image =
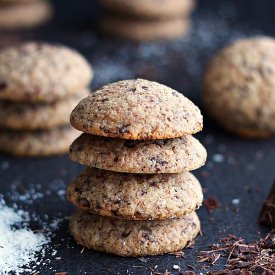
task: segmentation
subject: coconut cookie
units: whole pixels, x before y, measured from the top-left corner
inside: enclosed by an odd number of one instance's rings
[[[275,95],[274,91],[275,87],[275,39],[266,37],[256,37],[252,38],[239,40],[221,51],[210,63],[205,74],[203,89],[203,99],[208,112],[225,128],[239,135],[246,137],[267,137],[275,134]]]
[[[0,100],[39,102],[52,102],[57,100],[63,98],[77,94],[79,91],[84,90],[92,79],[92,72],[91,68],[85,59],[80,54],[73,50],[63,46],[44,43],[28,42],[15,47],[6,48],[0,52]]]
[[[190,171],[198,168],[205,164],[207,155],[206,151],[202,144],[196,139],[189,135],[174,139],[137,141],[102,137],[86,134],[82,134],[79,138],[74,141],[70,149],[70,157],[73,161],[93,167],[119,172],[138,173],[177,173],[185,171]]]
[[[191,23],[190,20],[181,17],[171,18],[159,20],[143,20],[135,19],[126,17],[126,18],[110,15],[106,15],[108,16],[103,17],[99,25],[101,30],[109,35],[131,40],[138,41],[158,40],[162,40],[173,39],[181,37],[189,32]]]
[[[138,174],[116,173],[92,168],[88,168],[73,182],[68,186],[68,199],[79,208],[86,211],[104,216],[111,216],[123,219],[138,220],[147,220],[179,218],[186,214],[194,211],[201,205],[203,197],[201,188],[199,182],[192,174],[187,172],[175,174],[168,174],[148,175]]]
[[[0,6],[0,29],[4,29],[9,30],[29,28],[34,27],[40,25],[44,23],[50,19],[53,13],[52,5],[47,1],[23,1],[25,2],[17,1],[18,2],[10,1],[4,1],[4,4]]]
[[[71,142],[80,134],[78,132],[69,126],[60,128],[54,128],[50,130],[40,131],[15,131],[4,129],[0,129],[0,151],[14,155],[21,156],[46,156],[50,155],[66,153],[67,152]]]
[[[48,129],[59,126],[68,125],[70,120],[70,115],[71,111],[77,104],[81,99],[89,94],[88,90],[84,90],[76,95],[66,98],[60,100],[55,102],[49,103],[38,103],[34,104],[5,101],[0,101],[0,126],[5,128],[14,129],[28,130],[41,129]]]
[[[161,19],[169,17],[184,17],[189,15],[193,10],[195,6],[195,0],[149,0],[151,1],[145,0],[137,0],[133,1],[125,0],[101,0],[101,4],[108,10],[112,12],[126,15],[136,17],[150,18]]]
[[[154,255],[172,252],[180,250],[185,247],[188,242],[194,239],[200,230],[200,223],[196,214],[192,213],[180,219],[176,219],[160,221],[127,221],[103,217],[91,214],[79,210],[71,217],[70,224],[70,229],[71,233],[78,244],[90,249],[96,250],[123,256],[139,256]]]
[[[159,83],[141,79],[116,82],[105,86],[81,101],[72,112],[71,117],[71,124],[78,130],[91,134],[109,137],[113,137],[125,139],[140,139],[145,140],[150,139],[164,139],[180,137],[184,135],[195,133],[202,129],[203,120],[199,109],[187,98],[178,92],[166,86]]]

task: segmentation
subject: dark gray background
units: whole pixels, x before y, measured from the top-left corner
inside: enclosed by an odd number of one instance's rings
[[[201,219],[203,235],[198,237],[194,249],[185,249],[186,259],[179,258],[169,255],[139,259],[123,258],[85,250],[81,253],[82,248],[76,245],[69,236],[67,218],[74,209],[65,198],[65,186],[84,168],[69,160],[67,156],[31,159],[15,158],[4,155],[0,155],[0,191],[9,206],[15,202],[22,208],[34,213],[41,220],[31,223],[33,229],[47,228],[47,223],[58,217],[62,219],[57,230],[53,235],[51,247],[57,249],[57,254],[53,257],[49,248],[45,267],[38,267],[42,274],[52,274],[63,271],[73,274],[150,274],[149,268],[157,266],[155,272],[171,271],[174,275],[179,273],[171,267],[175,264],[180,266],[182,271],[191,269],[186,265],[194,266],[196,272],[207,273],[196,260],[196,253],[202,249],[207,249],[207,245],[217,241],[228,234],[235,234],[248,240],[255,240],[264,235],[269,230],[256,224],[258,213],[275,177],[274,139],[264,140],[247,140],[232,135],[224,131],[208,118],[200,102],[200,81],[205,65],[217,50],[229,42],[238,38],[258,34],[275,35],[275,1],[250,1],[214,0],[200,1],[193,17],[193,30],[187,38],[172,42],[150,43],[139,44],[119,41],[106,38],[94,32],[95,26],[95,19],[100,13],[94,1],[72,1],[60,0],[56,2],[57,11],[54,20],[48,25],[33,31],[9,34],[0,33],[2,45],[19,41],[32,39],[63,43],[76,48],[86,56],[95,69],[95,78],[91,86],[94,89],[108,82],[126,78],[141,77],[159,81],[180,91],[200,106],[205,117],[205,126],[203,132],[196,135],[207,148],[209,157],[206,166],[194,172],[201,182],[204,189],[205,198],[215,197],[221,206],[210,214],[203,206],[198,212]],[[21,199],[20,194],[29,194],[29,200]],[[237,206],[232,203],[232,199],[239,199],[241,203]],[[211,268],[215,270],[223,268],[222,264]],[[217,162],[216,154],[220,154],[221,161]],[[34,192],[41,194],[38,198]]]

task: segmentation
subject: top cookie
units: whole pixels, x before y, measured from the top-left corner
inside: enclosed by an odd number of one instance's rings
[[[187,98],[178,92],[166,86],[159,83],[141,79],[135,80],[127,80],[121,81],[104,86],[89,96],[85,98],[76,106],[71,115],[71,124],[78,130],[91,134],[103,136],[137,140],[156,139],[163,139],[179,137],[184,135],[196,133],[202,129],[203,119],[199,109]]]
[[[188,16],[193,10],[195,6],[195,0],[149,0],[151,1],[145,0],[137,0],[133,1],[125,0],[101,0],[102,5],[107,9],[111,11],[132,16],[148,18],[156,18],[173,17]]]
[[[203,99],[207,109],[212,116],[223,126],[233,132],[246,137],[264,137],[275,134],[275,40],[268,37],[253,37],[255,38],[243,39],[235,42],[217,54],[217,55],[210,63],[205,74],[203,94]]]
[[[18,46],[4,49],[0,52],[0,99],[15,101],[50,102],[63,98],[68,95],[72,95],[77,93],[88,85],[92,78],[92,70],[88,63],[80,54],[73,50],[63,46],[44,43],[28,42],[30,43],[24,43]]]

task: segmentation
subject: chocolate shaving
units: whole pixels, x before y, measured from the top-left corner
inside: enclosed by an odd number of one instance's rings
[[[210,212],[219,207],[219,203],[218,203],[217,199],[213,198],[214,197],[210,197],[206,199],[203,202],[204,206],[206,207],[209,212]]]
[[[220,239],[219,243],[210,245],[211,249],[207,251],[203,251],[199,252],[198,257],[198,262],[202,262],[207,263],[211,265],[215,265],[219,261],[220,257],[226,258],[226,270],[215,271],[211,271],[207,273],[211,275],[234,274],[274,274],[275,266],[275,228],[264,238],[254,243],[246,243],[243,238],[239,238],[233,235],[229,235],[225,238]]]
[[[275,228],[275,182],[274,180],[272,187],[268,196],[264,204],[263,205],[259,215],[259,220],[258,218],[259,223],[264,225],[271,226],[271,228]]]

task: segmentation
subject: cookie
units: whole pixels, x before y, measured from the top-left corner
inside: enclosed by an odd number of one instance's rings
[[[53,45],[45,43],[30,42],[24,43],[16,47],[12,47],[4,49],[0,52],[0,100],[37,102],[51,102],[71,96],[86,88],[92,78],[92,72],[91,68],[85,59],[80,54],[73,50],[64,46],[58,45]]]
[[[111,12],[122,14],[135,17],[144,18],[153,18],[157,19],[171,17],[186,17],[191,14],[194,9],[195,5],[195,0],[149,0],[151,1],[145,0],[137,0],[133,1],[125,0],[101,0],[101,5]]]
[[[185,171],[190,171],[198,168],[205,164],[207,154],[205,149],[201,143],[196,139],[189,135],[174,139],[137,141],[103,137],[86,134],[82,134],[79,138],[74,141],[70,148],[70,158],[74,161],[92,167],[119,172],[136,173],[177,173]]]
[[[113,83],[105,86],[81,101],[72,112],[71,117],[71,124],[78,130],[91,134],[109,137],[113,137],[125,139],[139,139],[143,140],[152,139],[164,139],[180,137],[184,135],[195,133],[202,129],[203,119],[199,109],[187,98],[178,92],[166,86],[159,83],[141,79],[134,80],[126,80]]]
[[[196,213],[189,214],[180,219],[176,219],[160,221],[128,221],[98,216],[77,210],[70,220],[70,232],[78,244],[90,249],[114,254],[122,256],[138,256],[155,255],[177,251],[183,249],[189,241],[193,240],[200,230],[200,223]]]
[[[56,128],[50,130],[38,131],[15,131],[4,129],[0,129],[0,151],[3,152],[18,156],[46,156],[51,155],[62,154],[67,152],[71,142],[80,134],[78,132],[69,126],[66,127]]]
[[[106,15],[100,20],[99,25],[100,30],[109,35],[120,38],[125,39],[136,41],[166,40],[179,38],[185,35],[189,32],[191,24],[190,20],[181,17],[177,18],[171,18],[159,20],[142,20],[131,18],[125,18],[112,15]]]
[[[111,216],[116,218],[134,220],[158,220],[174,218],[179,218],[189,213],[194,211],[201,205],[203,197],[201,187],[197,179],[191,173],[187,172],[175,174],[159,174],[155,175],[137,174],[118,173],[92,168],[87,168],[69,185],[67,193],[69,200],[79,208],[88,212],[105,216]]]
[[[256,138],[267,137],[275,134],[275,95],[274,91],[275,87],[275,40],[267,37],[256,37],[237,41],[221,51],[217,55],[210,63],[205,74],[203,88],[203,98],[205,106],[210,115],[220,123],[225,128],[236,134],[246,137],[251,137]]]
[[[53,11],[52,5],[48,1],[44,0],[45,1],[25,1],[21,3],[20,1],[16,2],[17,3],[11,2],[12,3],[4,2],[9,4],[4,4],[0,6],[0,29],[12,30],[29,28],[38,26],[46,22],[52,17]]]
[[[68,125],[70,120],[70,114],[72,109],[77,105],[81,98],[88,95],[89,93],[86,89],[75,95],[55,102],[49,103],[38,103],[34,104],[28,103],[23,103],[7,101],[0,101],[0,127],[12,129],[28,130],[41,129],[48,129],[59,126]]]

